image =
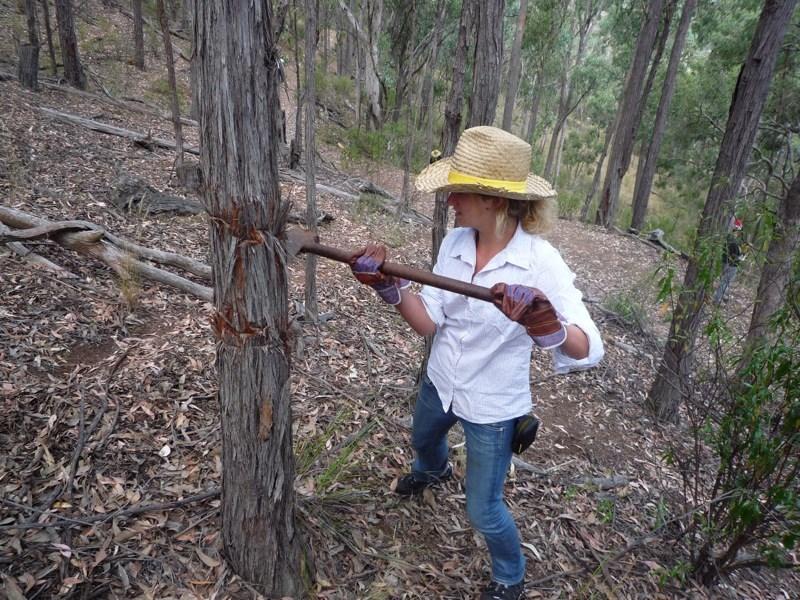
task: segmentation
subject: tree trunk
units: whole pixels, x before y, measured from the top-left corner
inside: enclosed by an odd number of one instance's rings
[[[18,61],[17,76],[20,83],[23,87],[37,92],[39,88],[38,82],[39,58],[39,46],[25,43],[19,45],[18,52]]]
[[[565,129],[568,117],[576,107],[573,103],[574,92],[571,73],[582,64],[587,47],[588,37],[594,18],[599,12],[597,6],[590,1],[586,6],[586,14],[578,14],[578,45],[574,63],[570,69],[569,64],[565,65],[562,75],[558,113],[551,138],[551,143],[549,148],[543,175],[547,179],[557,180],[560,167],[560,158],[566,133]]]
[[[768,324],[773,315],[784,305],[795,268],[794,262],[798,260],[798,252],[800,248],[800,174],[798,174],[781,200],[776,217],[775,228],[768,249],[765,263],[762,270],[750,325],[744,347],[746,356],[758,345],[763,343],[769,332]]]
[[[164,0],[156,0],[156,8],[162,32],[169,87],[170,91],[171,111],[175,133],[176,149],[176,170],[181,170],[183,167],[183,146],[182,129],[177,91],[177,87],[175,74],[172,43],[168,20],[164,4]]]
[[[797,0],[766,0],[757,25],[746,60],[742,67],[734,90],[728,119],[696,239],[694,252],[689,262],[680,296],[675,310],[665,351],[654,382],[647,399],[647,404],[658,420],[677,421],[680,402],[684,392],[697,330],[706,296],[708,283],[699,277],[701,269],[709,267],[698,262],[707,243],[724,239],[732,203],[738,192],[757,131],[759,120],[769,89],[778,53],[788,24]]]
[[[425,157],[429,159],[433,146],[433,129],[434,119],[433,102],[434,98],[433,77],[437,64],[447,6],[444,0],[438,0],[437,13],[430,57],[426,71],[421,94],[422,99],[420,104],[418,120],[420,130],[425,125]]]
[[[634,191],[633,208],[631,227],[637,231],[642,229],[646,214],[657,162],[666,127],[669,110],[675,89],[678,68],[696,3],[696,0],[686,0],[682,12],[681,18],[674,40],[658,106],[650,144],[645,155],[640,155],[640,164],[636,187]]]
[[[34,91],[38,91],[39,49],[39,39],[36,15],[36,7],[35,0],[25,0],[25,9],[28,35],[28,43],[20,43],[18,50],[18,66],[17,73],[20,84],[25,87]]]
[[[503,21],[505,0],[485,0],[476,3],[476,43],[473,67],[473,85],[471,97],[470,114],[468,126],[493,125],[495,117],[499,92],[503,55]]]
[[[49,7],[47,0],[40,0],[44,22],[50,60],[51,72],[53,76],[57,76],[57,63],[53,41],[52,29],[50,20]]]
[[[613,226],[618,205],[621,182],[626,172],[625,155],[630,156],[637,128],[637,113],[641,108],[644,80],[657,35],[663,4],[662,0],[651,0],[643,19],[620,107],[617,128],[614,137],[600,201],[597,211],[596,222],[609,228]]]
[[[322,72],[327,74],[328,61],[329,41],[328,35],[329,29],[327,25],[328,23],[328,16],[327,3],[325,0],[321,0],[317,5],[320,12],[321,19],[314,19],[319,23],[324,24],[324,27],[317,27],[318,31],[318,40],[321,40],[322,46]]]
[[[531,101],[529,114],[528,118],[527,129],[525,133],[525,140],[532,145],[534,144],[534,138],[538,117],[539,108],[542,94],[539,90],[542,84],[543,71],[541,68],[537,73],[534,80],[534,86],[533,97]]]
[[[134,48],[134,56],[133,63],[135,67],[141,70],[145,70],[145,63],[144,42],[142,8],[142,0],[132,0],[133,26]]]
[[[513,111],[519,84],[521,68],[521,49],[525,27],[527,7],[527,0],[520,0],[516,32],[513,44],[507,81],[507,86],[502,123],[502,128],[511,133]]]
[[[369,103],[369,119],[374,130],[382,128],[383,116],[380,80],[378,73],[379,65],[379,41],[382,24],[383,0],[372,0],[369,7],[367,44],[365,46],[365,87]]]
[[[302,116],[304,103],[301,83],[300,58],[298,32],[298,12],[297,1],[293,0],[293,20],[294,56],[296,83],[295,89],[296,93],[295,130],[295,134],[290,145],[289,166],[292,169],[296,168],[300,161],[303,151],[303,124]]]
[[[410,64],[409,47],[413,41],[416,18],[416,0],[409,0],[400,4],[395,10],[393,20],[390,27],[392,42],[392,53],[395,64],[396,77],[395,90],[395,99],[390,115],[392,122],[398,122],[405,106],[404,97],[407,90],[410,74]]]
[[[587,222],[590,207],[597,192],[605,161],[616,126],[617,113],[614,120],[608,125],[606,130],[603,149],[597,163],[591,186],[584,201],[580,216],[581,221]]]
[[[343,0],[339,0],[339,4],[364,48],[364,59],[363,68],[365,92],[368,100],[368,123],[376,130],[381,128],[383,115],[381,101],[381,83],[378,75],[379,61],[379,41],[382,23],[383,0],[363,0],[361,7],[361,19],[357,20],[353,13]]]
[[[24,0],[24,6],[26,18],[26,22],[28,37],[28,41],[29,45],[39,47],[39,38],[36,14],[36,5],[35,0]]]
[[[317,235],[316,187],[315,176],[315,119],[316,101],[315,78],[315,62],[317,39],[319,31],[317,24],[316,4],[317,0],[305,0],[305,54],[304,58],[305,82],[304,102],[305,110],[305,130],[306,148],[305,159],[306,201],[306,228]],[[310,253],[306,253],[305,261],[305,315],[307,320],[313,324],[318,320],[318,311],[316,277],[316,256]]]
[[[296,522],[289,375],[291,341],[288,316],[288,280],[283,243],[288,206],[281,200],[278,182],[278,51],[273,38],[273,23],[270,0],[260,0],[245,4],[232,0],[197,4],[197,39],[201,145],[205,203],[210,217],[210,253],[212,258],[215,314],[213,321],[217,345],[217,362],[222,439],[222,542],[226,560],[235,573],[256,585],[257,592],[268,597],[304,597],[308,571]]]
[[[72,11],[72,0],[55,0],[56,16],[58,27],[64,73],[66,80],[76,88],[85,89],[86,85],[85,75],[80,61],[79,52],[75,32]]]

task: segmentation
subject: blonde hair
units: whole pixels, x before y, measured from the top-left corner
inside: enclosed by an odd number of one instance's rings
[[[545,234],[551,230],[555,221],[557,208],[555,197],[530,201],[502,198],[503,203],[498,210],[496,226],[498,233],[504,229],[509,218],[518,219],[524,231],[533,234]]]

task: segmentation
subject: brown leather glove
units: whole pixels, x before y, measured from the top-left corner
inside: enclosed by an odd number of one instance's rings
[[[539,289],[522,285],[497,283],[491,289],[497,307],[510,319],[517,322],[524,327],[536,345],[546,349],[554,348],[561,345],[566,339],[567,335],[564,320],[555,309],[545,294]]]

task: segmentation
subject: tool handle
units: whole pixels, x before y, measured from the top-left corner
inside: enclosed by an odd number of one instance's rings
[[[448,291],[489,302],[494,304],[494,299],[489,288],[454,279],[404,265],[387,261],[383,263],[380,269],[384,274],[406,279]],[[327,246],[314,242],[305,242],[302,250],[327,258],[349,264],[352,256],[351,252]]]

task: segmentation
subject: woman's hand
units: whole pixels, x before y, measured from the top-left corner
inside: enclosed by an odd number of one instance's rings
[[[563,320],[544,293],[540,289],[517,284],[497,283],[490,289],[495,299],[495,305],[510,319],[517,322],[524,327],[536,345],[545,349],[550,349],[560,346],[567,338],[567,330]]]
[[[351,270],[358,281],[373,288],[384,301],[391,305],[399,305],[402,299],[400,291],[410,285],[410,281],[383,274],[380,270],[386,258],[386,247],[379,244],[370,244],[355,252],[350,259]]]

